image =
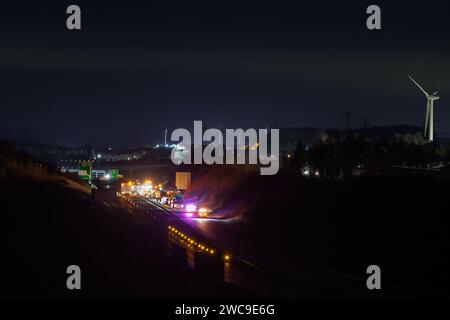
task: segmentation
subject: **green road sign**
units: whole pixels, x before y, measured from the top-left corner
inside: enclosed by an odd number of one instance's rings
[[[83,160],[78,162],[78,174],[81,179],[87,180],[91,180],[92,178],[92,162],[87,160]]]
[[[111,179],[118,179],[119,173],[118,169],[111,169],[110,173]]]

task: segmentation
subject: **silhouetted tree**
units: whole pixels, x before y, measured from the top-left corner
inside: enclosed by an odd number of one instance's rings
[[[306,154],[304,146],[302,142],[300,141],[299,141],[294,152],[294,158],[295,166],[297,169],[301,169],[304,165],[305,167],[306,159]]]
[[[321,176],[326,177],[337,177],[339,172],[338,168],[336,148],[337,143],[330,139],[324,140],[326,141],[321,141],[311,149],[311,162],[314,169],[318,170]]]

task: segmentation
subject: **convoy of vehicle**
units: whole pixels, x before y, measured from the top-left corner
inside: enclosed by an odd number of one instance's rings
[[[151,180],[146,180],[142,181],[138,180],[131,181],[121,183],[121,187],[120,194],[124,196],[142,196],[157,202],[166,207],[173,212],[182,214],[186,217],[203,218],[209,217],[211,210],[205,207],[199,206],[197,202],[190,199],[186,200],[182,191],[172,187],[168,186],[163,187],[163,184],[154,185]]]

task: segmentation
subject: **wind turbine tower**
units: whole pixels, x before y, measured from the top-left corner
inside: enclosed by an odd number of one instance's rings
[[[441,97],[437,96],[438,92],[437,91],[432,94],[428,94],[412,77],[408,75],[409,79],[423,92],[427,99],[426,115],[425,122],[424,136],[425,138],[428,142],[432,142],[433,140],[433,113],[434,115],[433,109],[434,101],[439,99]]]

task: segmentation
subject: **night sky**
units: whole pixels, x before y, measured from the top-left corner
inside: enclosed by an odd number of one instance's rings
[[[351,4],[347,1],[258,1],[232,4],[228,1],[140,1],[51,1],[43,1],[0,6],[0,135],[15,139],[74,145],[89,141],[97,145],[139,145],[161,143],[165,127],[172,129],[180,127],[191,129],[193,120],[203,120],[205,124],[216,127],[219,122],[230,128],[280,126],[336,127],[343,124],[345,110],[354,112],[353,125],[360,126],[364,117],[371,125],[412,124],[423,126],[426,100],[407,78],[410,73],[430,92],[439,91],[441,98],[435,103],[436,132],[442,135],[450,135],[450,4],[446,1],[431,1],[419,3],[408,1],[361,1]],[[71,4],[80,5],[82,12],[82,31],[66,30],[66,7]],[[377,3],[382,9],[382,30],[370,31],[366,28],[366,7]]]

